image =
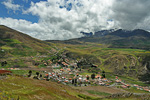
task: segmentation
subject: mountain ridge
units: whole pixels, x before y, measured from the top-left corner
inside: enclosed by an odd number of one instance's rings
[[[100,37],[108,35],[115,35],[121,37],[128,37],[136,35],[138,35],[142,36],[142,35],[150,37],[150,32],[147,31],[142,29],[127,30],[120,29],[116,30],[115,29],[112,29],[108,30],[102,30],[92,33],[91,31],[90,33],[84,32],[79,32],[85,36],[82,37]]]
[[[82,37],[74,40],[76,40],[84,42],[90,42],[95,43],[106,44],[110,46],[108,47],[115,48],[128,48],[143,49],[150,50],[150,32],[140,29],[136,29],[131,31],[120,29],[118,30],[104,30],[96,32],[95,33],[93,36],[89,37]]]

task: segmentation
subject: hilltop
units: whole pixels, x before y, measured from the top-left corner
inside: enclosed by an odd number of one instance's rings
[[[0,25],[0,50],[1,54],[3,50],[4,54],[3,52],[3,57],[5,52],[5,56],[23,56],[36,55],[38,53],[42,53],[40,54],[47,53],[51,49],[53,45],[52,43],[48,43],[34,38],[26,34],[19,32],[15,30],[2,25]]]

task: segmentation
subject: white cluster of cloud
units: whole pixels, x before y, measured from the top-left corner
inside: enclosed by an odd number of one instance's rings
[[[41,27],[38,23],[32,23],[32,22],[20,19],[21,20],[9,18],[0,18],[0,23],[3,25],[5,25],[17,30],[21,31],[19,32],[29,33],[29,35],[37,37],[35,36],[40,35],[38,34],[44,32],[45,29]]]
[[[14,5],[13,0],[7,0],[1,3],[4,4],[8,10],[13,10],[15,13],[15,11],[20,9],[21,6],[17,4],[15,4]]]
[[[61,0],[48,0],[47,2],[43,1],[36,3],[31,2],[31,7],[26,11],[23,13],[32,13],[32,15],[39,16],[40,19],[39,20],[38,24],[46,29],[46,31],[41,37],[46,36],[43,38],[48,37],[54,39],[66,39],[79,37],[81,36],[80,32],[82,31],[86,31],[88,32],[93,31],[97,31],[103,28],[110,27],[110,25],[113,26],[111,22],[108,23],[109,16],[108,15],[112,12],[108,9],[112,4],[111,0],[89,0],[87,3],[87,0],[70,0],[66,2],[67,1]],[[71,2],[72,6],[72,7],[70,11],[67,10],[68,7],[70,7],[69,5]],[[60,8],[60,6],[63,7],[65,8]]]
[[[18,20],[10,18],[0,18],[0,24],[2,24],[6,25],[10,27],[26,33],[34,37],[44,40],[48,39],[52,40],[60,40],[74,38],[80,37],[83,36],[79,33],[82,31],[87,32],[93,32],[98,31],[104,29],[120,28],[127,29],[144,28],[142,29],[150,30],[148,26],[149,24],[150,26],[150,13],[148,10],[150,7],[150,1],[148,0],[96,0],[49,0],[45,1],[41,1],[36,3],[31,2],[31,6],[27,10],[23,11],[23,14],[33,14],[31,15],[36,16],[40,17],[38,23],[34,23],[24,20]],[[18,8],[12,8],[13,10],[17,9],[21,6],[18,6]],[[12,0],[8,0],[11,1],[12,4]]]

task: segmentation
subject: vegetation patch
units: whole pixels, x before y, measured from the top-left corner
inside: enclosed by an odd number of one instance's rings
[[[82,94],[78,94],[78,98],[79,97],[83,99],[90,100],[95,99],[95,98]]]
[[[2,40],[8,43],[11,42],[9,43],[19,44],[23,43],[16,39],[4,39]]]
[[[6,50],[12,50],[14,48],[7,46],[2,46],[1,49]]]
[[[111,94],[103,92],[96,91],[90,90],[86,91],[91,94],[102,96],[107,96],[111,95]]]

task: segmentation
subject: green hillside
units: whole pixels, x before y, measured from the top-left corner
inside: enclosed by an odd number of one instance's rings
[[[137,49],[132,49],[114,48],[107,48],[107,46],[100,44],[90,44],[90,43],[86,45],[74,45],[62,44],[58,44],[58,46],[66,47],[65,49],[67,57],[73,59],[81,61],[80,60],[84,61],[81,64],[83,68],[90,69],[90,67],[88,67],[88,63],[89,65],[91,64],[98,65],[98,69],[99,67],[101,70],[105,70],[106,72],[110,72],[114,74],[119,75],[133,77],[138,78],[142,80],[144,79],[148,81],[149,79],[150,66],[149,62],[150,58],[150,51]],[[87,68],[86,66],[85,64],[87,64]]]
[[[20,32],[14,30],[5,26],[2,26],[1,24],[0,29],[0,49],[1,57],[19,56],[27,56],[36,55],[38,53],[42,54],[46,53],[45,54],[49,51],[50,51],[53,45],[52,43],[48,43],[31,37],[27,35]]]
[[[68,100],[72,99],[73,100],[78,100],[82,99],[77,95],[81,94],[83,94],[79,91],[64,85],[56,83],[57,82],[45,81],[35,80],[22,77],[14,76],[9,76],[8,78],[4,80],[0,80],[0,99],[3,100],[36,100]]]

